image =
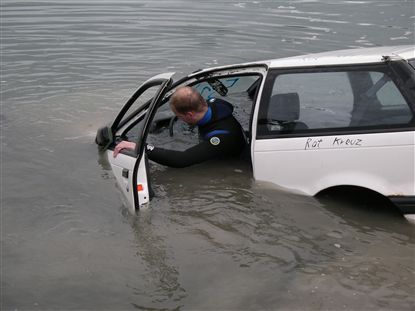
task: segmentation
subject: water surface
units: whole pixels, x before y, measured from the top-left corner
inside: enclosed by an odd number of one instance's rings
[[[148,210],[132,217],[124,206],[107,163],[93,142],[96,129],[110,121],[139,84],[152,75],[174,70],[180,75],[200,68],[337,49],[414,43],[414,2],[401,0],[344,1],[340,0],[244,1],[131,1],[125,0],[89,1],[20,1],[2,0],[1,5],[1,203],[2,310],[283,310],[411,310],[415,309],[414,290],[414,229],[396,211],[378,206],[354,206],[338,200],[322,203],[313,198],[292,195],[253,180],[251,169],[246,163],[208,163],[185,169],[171,169],[152,164],[152,179],[157,194]]]

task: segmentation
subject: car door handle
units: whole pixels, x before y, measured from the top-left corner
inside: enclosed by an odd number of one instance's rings
[[[128,179],[129,175],[129,170],[125,168],[122,170],[122,175],[123,177]]]

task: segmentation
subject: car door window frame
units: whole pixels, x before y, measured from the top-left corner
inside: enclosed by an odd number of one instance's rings
[[[400,68],[398,64],[388,64],[382,63],[371,65],[335,66],[299,68],[270,69],[269,73],[266,78],[260,102],[257,121],[257,128],[256,139],[285,138],[292,137],[315,136],[321,136],[341,134],[372,133],[404,131],[414,130],[415,122],[415,105],[414,100],[409,93],[408,88],[403,80],[396,74],[396,70]],[[405,124],[379,125],[370,126],[350,127],[323,128],[303,130],[298,132],[286,133],[276,133],[265,129],[264,125],[267,121],[268,108],[275,81],[279,75],[292,74],[328,72],[357,72],[359,71],[373,71],[386,73],[394,83],[397,88],[400,92],[405,100],[412,114],[412,119],[409,123]]]
[[[257,86],[252,98],[252,107],[249,118],[249,138],[250,142],[254,138],[253,130],[254,116],[255,108],[258,104],[259,95],[268,71],[268,65],[264,63],[257,63],[244,66],[232,66],[214,69],[206,71],[198,71],[177,81],[167,93],[160,106],[164,105],[177,88],[183,86],[192,86],[212,78],[216,78],[221,79],[226,77],[258,75]]]
[[[159,102],[161,98],[163,98],[166,92],[166,84],[171,85],[172,79],[159,78],[161,79],[155,79],[146,83],[139,87],[135,93],[130,98],[123,107],[115,119],[111,126],[111,130],[114,136],[114,142],[116,138],[121,139],[125,139],[125,135],[136,125],[148,116],[148,110]],[[149,100],[130,113],[127,117],[125,115],[140,96],[149,89],[158,86],[160,87],[154,97]],[[136,142],[136,150],[122,150],[121,153],[137,158],[141,151],[139,142],[143,135],[137,135]],[[143,134],[146,130],[147,121],[145,121],[139,132]],[[122,130],[120,134],[120,130]]]

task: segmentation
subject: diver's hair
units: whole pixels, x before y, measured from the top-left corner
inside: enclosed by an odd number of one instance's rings
[[[198,91],[190,87],[187,86],[183,87],[179,87],[170,98],[170,105],[174,107],[177,112],[181,113],[185,113],[191,111],[198,112],[202,111],[207,104],[203,97],[202,97]]]

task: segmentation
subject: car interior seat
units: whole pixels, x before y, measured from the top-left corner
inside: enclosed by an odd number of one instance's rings
[[[270,102],[268,112],[268,124],[270,124],[272,128],[271,130],[277,130],[281,133],[292,133],[298,130],[308,129],[308,127],[304,122],[298,121],[300,117],[300,104],[299,97],[298,93],[284,93],[282,94],[277,94],[272,96]]]

